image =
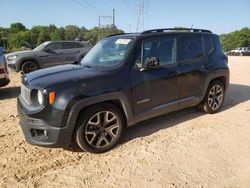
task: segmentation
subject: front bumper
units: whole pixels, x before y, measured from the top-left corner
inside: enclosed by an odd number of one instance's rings
[[[43,146],[48,147],[55,147],[57,148],[61,147],[63,148],[68,147],[71,141],[72,134],[73,130],[72,127],[64,126],[66,127],[55,127],[47,123],[41,119],[33,118],[28,116],[24,111],[19,103],[21,102],[19,101],[18,100],[17,107],[20,120],[20,125],[22,129],[24,135],[27,142],[33,145]]]

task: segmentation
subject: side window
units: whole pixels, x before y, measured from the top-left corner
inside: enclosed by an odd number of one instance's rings
[[[223,49],[222,49],[219,36],[215,36],[214,39],[214,45],[217,53],[218,52],[220,54],[224,54]]]
[[[190,60],[199,57],[203,55],[203,48],[202,41],[202,37],[198,36],[184,36],[186,37],[181,37],[180,44],[180,60]]]
[[[164,38],[152,40],[144,42],[143,49],[143,60],[145,63],[146,58],[151,57],[155,57],[159,58],[160,65],[163,65],[175,63],[176,51],[176,39],[173,37],[167,37],[169,38]]]
[[[75,48],[75,43],[73,42],[63,42],[63,49],[71,49]]]
[[[75,48],[84,48],[84,45],[80,43],[75,43]]]
[[[48,45],[46,48],[53,51],[56,50],[60,50],[61,48],[61,44],[58,42],[54,42],[49,44]]]
[[[204,51],[205,55],[206,54],[212,51],[213,49],[213,45],[211,36],[205,36],[203,37]]]

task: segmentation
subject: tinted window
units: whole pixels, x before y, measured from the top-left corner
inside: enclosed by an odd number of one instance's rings
[[[190,37],[189,36],[185,37],[181,37],[180,46],[180,54],[181,52],[180,60],[188,60],[196,58],[202,56],[203,54],[202,38],[199,36],[194,36]]]
[[[213,50],[213,45],[211,36],[204,36],[203,39],[204,49],[204,53],[208,53],[211,52],[212,48]]]
[[[164,38],[155,40],[147,41],[146,41],[143,46],[143,59],[144,63],[146,59],[148,57],[155,57],[159,58],[160,62],[160,65],[170,64],[175,62],[175,53],[176,55],[175,44],[176,42],[175,38]]]
[[[224,53],[222,48],[221,45],[219,36],[215,36],[214,39],[214,44],[217,52],[223,54]]]
[[[54,43],[47,44],[49,45],[45,48],[52,50],[60,50],[61,48],[61,44],[58,42],[56,42]]]
[[[75,43],[71,42],[64,42],[63,45],[63,49],[71,49],[75,48]]]
[[[83,48],[85,46],[83,44],[79,43],[75,43],[75,48]]]

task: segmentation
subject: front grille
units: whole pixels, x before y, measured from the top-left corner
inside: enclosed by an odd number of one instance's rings
[[[26,103],[30,105],[31,104],[30,93],[30,89],[26,87],[26,86],[21,83],[21,95],[23,99]]]

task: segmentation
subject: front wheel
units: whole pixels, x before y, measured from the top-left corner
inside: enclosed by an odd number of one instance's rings
[[[38,70],[38,67],[36,63],[32,61],[27,61],[23,63],[22,68],[22,73],[26,74],[34,71]]]
[[[83,150],[93,153],[100,153],[105,152],[113,148],[117,143],[123,131],[124,126],[124,122],[123,115],[119,109],[115,106],[107,103],[108,104],[102,104],[91,107],[83,112],[78,122],[78,127],[76,131],[76,141],[79,147]]]
[[[216,82],[212,82],[209,86],[206,94],[204,99],[200,105],[199,104],[199,108],[203,110],[204,112],[212,114],[218,112],[221,108],[223,104],[225,95],[225,88],[223,84],[219,81],[214,81]]]

